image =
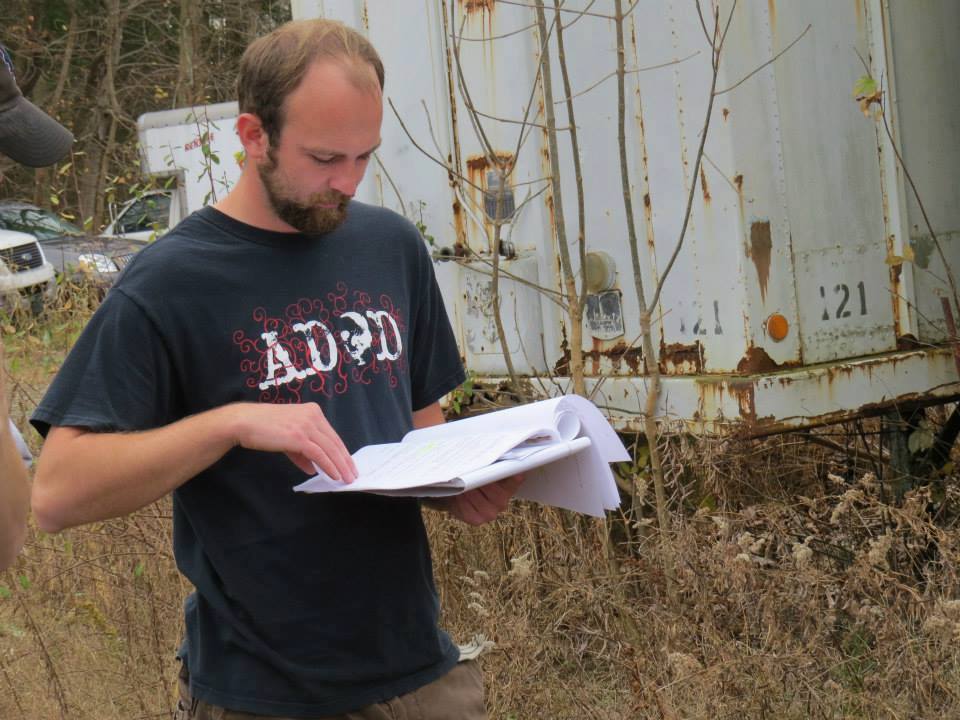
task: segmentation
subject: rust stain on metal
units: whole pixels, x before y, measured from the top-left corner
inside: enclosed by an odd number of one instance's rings
[[[703,195],[704,201],[708,204],[710,203],[711,197],[705,173],[704,167],[701,164],[700,171],[700,175],[701,187]]]
[[[490,169],[501,170],[509,173],[512,168],[513,162],[513,154],[508,152],[497,151],[495,155],[495,167],[491,168],[490,162],[486,155],[482,154],[472,155],[467,157],[465,163],[468,179],[477,187],[483,188],[486,187],[486,172]]]
[[[593,338],[592,344],[593,348],[589,355],[591,362],[591,374],[595,375],[599,375],[600,371],[600,356],[603,344],[601,340]]]
[[[722,110],[722,117],[725,122],[729,118],[730,112],[729,108],[724,107]]]
[[[929,393],[911,393],[899,396],[888,401],[864,404],[855,410],[845,410],[814,416],[803,417],[801,424],[775,420],[771,418],[760,418],[742,426],[736,436],[751,438],[759,438],[797,430],[801,428],[813,428],[835,424],[855,419],[875,417],[885,413],[898,406],[924,407],[954,401],[960,398],[960,394],[955,392],[934,396]]]
[[[896,338],[896,346],[898,350],[907,351],[915,350],[924,348],[927,344],[921,343],[913,334],[904,334],[906,335],[901,335]]]
[[[442,9],[442,19],[445,39],[447,38],[445,50],[448,101],[451,125],[454,130],[452,134],[453,150],[452,157],[448,158],[449,166],[459,171],[461,167],[461,150],[459,140],[459,134],[456,130],[458,123],[456,93],[454,85],[454,67],[452,50],[449,40],[450,30],[446,3],[441,3]],[[460,221],[455,223],[456,240],[455,244],[464,247],[468,246],[466,227],[461,216]],[[456,190],[460,185],[460,178],[451,173],[450,182],[456,199]],[[454,207],[455,217],[459,206],[459,202],[455,201]]]
[[[776,15],[777,13],[776,9],[775,0],[768,0],[768,8],[771,27],[776,24]]]
[[[756,221],[751,224],[750,233],[750,244],[748,248],[748,255],[752,260],[757,270],[759,284],[762,299],[765,300],[770,271],[772,247],[772,241],[770,225],[770,221]]]
[[[622,339],[614,345],[605,348],[602,342],[594,338],[593,349],[584,355],[590,360],[594,375],[600,374],[602,358],[612,362],[613,373],[618,373],[625,364],[632,375],[640,375],[643,371],[643,357],[641,348],[628,346]]]
[[[681,374],[698,374],[703,372],[704,364],[704,349],[700,341],[690,344],[677,343],[665,345],[661,340],[659,365],[662,373],[674,375]]]
[[[463,208],[459,200],[455,195],[452,207],[456,242],[454,244],[462,249],[466,246],[466,228]]]
[[[743,374],[765,373],[788,368],[800,366],[800,361],[792,361],[781,363],[775,362],[762,347],[750,346],[744,356],[739,362],[737,366],[737,372]]]
[[[495,0],[459,0],[468,14],[471,14],[477,12],[489,12],[493,10],[495,2]]]
[[[742,194],[743,188],[743,179],[744,181],[743,175],[739,173],[734,176],[733,180],[736,187],[738,193]]]
[[[649,169],[649,158],[646,137],[645,124],[643,116],[639,84],[636,89],[638,111],[636,117],[638,123],[639,135],[638,139],[641,151],[641,159],[643,170],[642,183],[644,203],[644,226],[646,241],[651,253],[651,263],[656,266],[656,250],[655,237],[650,196]]]
[[[892,290],[891,296],[893,311],[893,317],[895,333],[900,334],[903,328],[901,315],[900,298],[904,296],[901,293],[902,264],[893,264],[889,266],[890,282]],[[895,239],[894,235],[888,235],[886,241],[888,258],[894,254],[894,249]],[[886,207],[887,203],[886,194],[884,191],[883,198],[885,221],[886,223]]]
[[[731,393],[736,399],[738,405],[740,417],[749,425],[756,424],[757,418],[755,400],[755,391],[753,382],[730,382],[729,389]]]

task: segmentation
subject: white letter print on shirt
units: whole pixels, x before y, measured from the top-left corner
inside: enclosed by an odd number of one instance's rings
[[[266,332],[261,334],[261,338],[266,342],[267,348],[266,360],[267,364],[267,377],[259,386],[262,391],[272,386],[285,384],[297,379],[303,379],[308,374],[295,368],[291,361],[290,356],[286,348],[278,342],[277,332]],[[286,372],[282,378],[275,378],[278,369],[282,369]]]
[[[259,389],[261,402],[301,402],[318,395],[327,396],[346,393],[352,385],[386,381],[390,388],[396,388],[407,368],[404,352],[407,343],[405,313],[396,307],[385,293],[375,298],[363,291],[351,291],[341,282],[323,298],[303,298],[285,307],[282,316],[270,314],[264,307],[254,308],[252,315],[255,331],[248,333],[251,328],[235,330],[233,340],[241,354],[240,368],[245,377],[245,387]]]
[[[293,330],[304,335],[308,347],[310,358],[310,365],[305,372],[311,376],[319,372],[326,372],[332,369],[337,365],[338,357],[338,352],[335,338],[325,325],[315,320],[311,320],[306,323],[297,323],[292,325]],[[314,327],[326,339],[329,360],[325,363],[323,362],[313,334]]]
[[[378,327],[381,340],[380,345],[380,349],[376,356],[377,360],[397,360],[400,356],[402,352],[402,342],[400,332],[396,321],[388,312],[381,310],[377,311],[367,310],[365,315],[375,321]],[[396,344],[396,348],[394,352],[390,352],[388,338],[384,328],[384,318],[392,325],[393,335]]]
[[[358,365],[364,365],[365,361],[363,356],[372,345],[373,337],[366,319],[358,313],[350,311],[343,313],[342,317],[350,320],[356,325],[356,329],[352,330],[343,330],[340,334],[342,340],[346,342],[349,348],[348,352],[353,359],[357,361]]]

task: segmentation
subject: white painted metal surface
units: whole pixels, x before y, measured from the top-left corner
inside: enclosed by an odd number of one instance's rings
[[[949,256],[960,262],[960,203],[955,202],[960,153],[958,94],[953,91],[960,53],[951,35],[960,24],[960,6],[953,0],[925,0],[922,14],[889,0],[740,0],[734,13],[723,55],[703,168],[693,173],[711,81],[710,49],[693,3],[651,0],[638,4],[626,23],[626,125],[630,186],[643,281],[649,297],[679,237],[687,194],[697,188],[685,246],[665,284],[656,320],[661,366],[668,376],[662,410],[707,427],[739,418],[765,432],[819,422],[899,399],[948,398],[960,391],[949,354],[937,349],[906,353],[897,348],[944,339],[939,298],[945,291],[944,273],[881,125],[862,115],[851,93],[863,70],[858,52],[883,83],[891,127]],[[486,377],[503,376],[506,367],[493,323],[490,281],[494,228],[485,211],[491,179],[477,124],[511,171],[515,214],[501,235],[513,250],[501,259],[501,306],[510,355],[518,372],[536,377],[563,365],[568,354],[569,322],[556,298],[562,288],[552,207],[550,150],[544,130],[544,88],[536,66],[543,41],[530,5],[480,0],[389,3],[360,0],[293,0],[294,18],[332,17],[366,32],[384,59],[387,75],[384,141],[359,197],[392,207],[422,226],[438,254],[437,273],[468,367]],[[564,40],[583,170],[587,251],[606,252],[616,268],[614,287],[593,299],[583,342],[591,384],[606,393],[612,387],[627,423],[645,396],[638,318],[617,147],[616,45],[611,1],[568,0],[563,6]],[[564,219],[571,255],[577,263],[577,188],[568,132],[558,138]],[[555,113],[561,129],[569,126],[552,13],[547,7]],[[784,316],[789,330],[781,341],[769,336],[766,323],[773,313]],[[913,246],[918,260],[897,270],[885,261]],[[732,0],[713,2],[725,20]],[[472,119],[465,89],[480,115]],[[767,62],[800,38],[777,62]],[[519,142],[528,105],[526,136]],[[462,82],[455,58],[458,44]]]

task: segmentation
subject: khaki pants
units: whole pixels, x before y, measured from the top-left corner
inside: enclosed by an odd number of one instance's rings
[[[482,674],[475,661],[467,660],[459,663],[446,675],[427,685],[407,694],[345,714],[320,718],[314,720],[488,720],[484,706]],[[213,706],[190,696],[188,674],[185,667],[181,669],[179,686],[180,700],[173,720],[255,720],[266,717]]]

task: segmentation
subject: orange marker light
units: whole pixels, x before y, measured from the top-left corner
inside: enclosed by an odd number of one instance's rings
[[[766,321],[766,330],[769,337],[775,341],[779,342],[785,339],[789,331],[789,324],[786,318],[782,314],[775,313],[768,317]]]

